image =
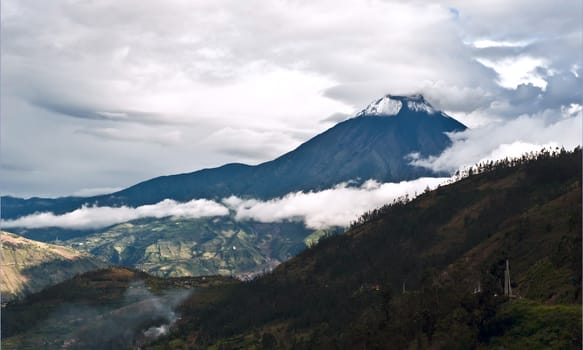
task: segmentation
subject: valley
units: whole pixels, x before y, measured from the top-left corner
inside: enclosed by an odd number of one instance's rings
[[[250,278],[256,274],[271,271],[274,267],[305,249],[312,241],[323,235],[341,232],[340,229],[309,230],[300,222],[264,223],[244,221],[239,221],[232,217],[219,217],[211,219],[202,219],[196,220],[169,218],[159,219],[147,219],[116,225],[102,232],[63,242],[77,249],[85,251],[113,264],[134,267],[160,277],[170,277],[212,275],[238,276],[242,278]]]

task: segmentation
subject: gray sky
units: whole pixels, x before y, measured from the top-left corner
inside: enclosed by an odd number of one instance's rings
[[[222,1],[144,0],[58,1],[4,0],[1,4],[1,193],[23,196],[51,196],[108,192],[155,176],[191,171],[235,161],[256,164],[280,155],[358,111],[383,94],[423,93],[428,100],[475,130],[457,139],[447,158],[426,160],[425,165],[447,170],[509,150],[527,150],[540,145],[580,144],[582,73],[582,2],[577,0],[538,1],[528,0],[432,1],[299,1]]]

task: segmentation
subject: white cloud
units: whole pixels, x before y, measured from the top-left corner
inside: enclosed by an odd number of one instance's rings
[[[499,41],[488,39],[483,39],[481,40],[477,40],[472,43],[473,46],[480,49],[486,48],[499,47],[523,47],[529,44],[529,42],[517,41]]]
[[[506,58],[494,61],[488,59],[478,58],[478,62],[482,63],[485,66],[494,69],[499,77],[498,82],[501,86],[510,89],[515,89],[521,84],[532,84],[545,90],[547,84],[546,80],[540,75],[537,70],[542,68],[544,70],[548,69],[548,65],[544,59],[527,56],[519,56],[517,57]]]
[[[433,188],[445,182],[449,178],[421,178],[416,180],[397,183],[381,183],[371,180],[367,181],[360,188],[348,187],[346,183],[340,184],[333,188],[317,192],[297,192],[288,194],[283,197],[265,201],[261,201],[253,199],[242,199],[233,196],[223,200],[224,204],[236,211],[236,218],[242,220],[251,219],[263,222],[275,222],[285,220],[303,220],[307,227],[316,229],[334,226],[347,226],[365,212],[374,209],[406,195],[412,198],[416,193],[420,194],[428,187]]]
[[[37,213],[12,220],[2,220],[2,227],[6,228],[21,227],[31,228],[54,227],[59,227],[69,229],[92,229],[101,228],[116,224],[147,217],[160,218],[172,216],[172,217],[197,218],[215,216],[223,216],[228,214],[228,209],[222,205],[215,202],[203,199],[194,200],[184,203],[180,203],[167,199],[153,205],[146,205],[135,208],[127,207],[105,207],[85,206],[71,212],[60,215],[56,215],[49,212]]]
[[[427,187],[434,188],[448,180],[448,178],[421,178],[416,180],[397,183],[379,183],[372,180],[366,181],[361,187],[349,187],[345,182],[332,188],[317,192],[300,192],[290,193],[282,197],[264,201],[253,199],[243,199],[233,196],[223,199],[222,205],[213,201],[198,199],[183,204],[167,199],[153,205],[146,205],[135,208],[125,207],[96,207],[86,206],[71,212],[59,215],[47,212],[33,214],[12,220],[2,221],[2,227],[8,228],[19,227],[31,228],[56,227],[71,229],[96,229],[141,218],[183,217],[194,218],[229,215],[229,209],[236,211],[236,220],[256,220],[262,222],[277,222],[285,220],[293,220],[304,221],[307,227],[316,229],[334,226],[347,226],[365,212],[374,209],[406,195],[412,198],[417,194],[421,194]]]
[[[452,172],[475,164],[485,160],[496,160],[508,157],[516,157],[526,152],[537,151],[543,148],[565,147],[571,149],[581,144],[582,116],[580,107],[573,105],[568,108],[564,108],[562,112],[549,111],[533,116],[522,116],[509,121],[500,121],[449,135],[453,144],[438,156],[434,156],[424,159],[412,160],[412,164],[429,168],[438,171],[445,171]]]

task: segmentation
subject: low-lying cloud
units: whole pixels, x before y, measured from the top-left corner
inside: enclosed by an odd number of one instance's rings
[[[350,187],[345,183],[340,184],[333,188],[317,192],[301,192],[289,193],[283,197],[265,201],[250,199],[245,200],[234,196],[224,199],[223,203],[236,211],[236,218],[240,220],[252,219],[262,222],[274,222],[286,220],[302,220],[308,228],[318,229],[335,226],[347,226],[365,212],[377,208],[398,198],[408,195],[410,198],[423,192],[427,187],[434,188],[449,178],[420,178],[415,180],[396,183],[379,183],[373,180],[366,181],[361,187]]]
[[[462,132],[450,134],[450,138],[453,142],[451,146],[439,155],[417,160],[413,154],[411,164],[439,171],[453,172],[486,160],[498,160],[506,158],[518,157],[527,152],[535,152],[545,148],[565,147],[567,149],[571,149],[581,144],[582,115],[580,105],[572,105],[568,108],[564,108],[561,113],[547,111],[534,116],[524,115],[509,121],[502,121],[466,130]]]
[[[244,199],[233,196],[223,199],[221,204],[210,200],[200,199],[182,203],[167,199],[153,205],[146,205],[135,208],[125,207],[96,207],[86,206],[71,212],[60,215],[47,212],[33,214],[12,220],[2,221],[3,228],[23,227],[28,228],[57,227],[68,229],[97,229],[141,218],[152,218],[175,217],[196,219],[197,218],[229,215],[229,210],[234,211],[236,220],[255,220],[261,222],[277,222],[286,220],[303,221],[308,228],[318,229],[335,226],[347,226],[365,212],[391,202],[397,198],[407,196],[411,198],[428,188],[434,188],[449,178],[421,178],[415,180],[396,183],[379,183],[373,180],[369,180],[359,187],[349,187],[348,183],[343,183],[332,188],[317,192],[300,192],[290,193],[282,197],[265,201],[253,199]]]
[[[12,220],[2,221],[2,228],[9,228],[19,227],[32,228],[55,227],[70,229],[95,229],[102,228],[116,224],[148,217],[154,218],[173,217],[190,218],[194,219],[203,217],[222,216],[228,214],[228,209],[224,206],[213,201],[202,199],[193,200],[184,203],[180,203],[170,199],[166,199],[156,204],[140,206],[135,208],[125,206],[119,207],[110,207],[84,206],[71,212],[60,215],[56,215],[50,212],[36,213]]]

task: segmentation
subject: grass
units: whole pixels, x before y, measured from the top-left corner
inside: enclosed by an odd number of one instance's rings
[[[503,304],[497,313],[496,322],[503,327],[504,331],[502,335],[492,338],[489,343],[484,349],[560,349],[581,349],[581,330],[582,324],[581,305],[548,305],[525,299],[515,299]]]

